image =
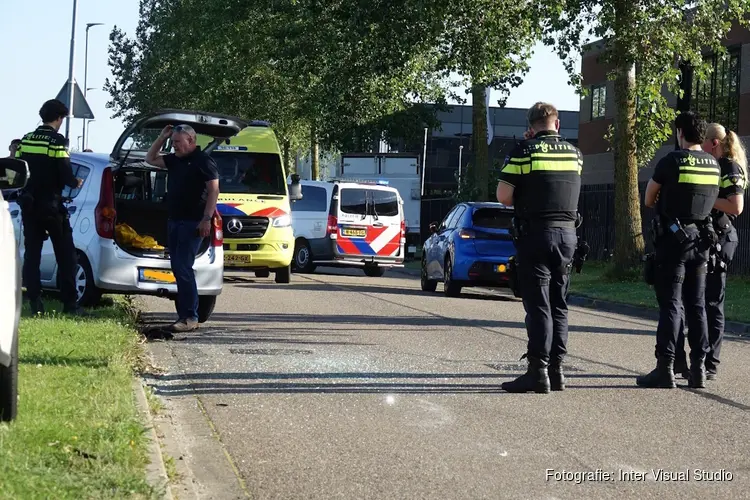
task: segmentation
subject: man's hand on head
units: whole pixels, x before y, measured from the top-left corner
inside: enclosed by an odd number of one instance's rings
[[[171,137],[173,130],[174,127],[172,125],[168,125],[166,126],[165,126],[160,135],[161,138],[164,139]]]

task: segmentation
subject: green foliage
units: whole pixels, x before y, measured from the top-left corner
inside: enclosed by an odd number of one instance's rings
[[[727,53],[722,43],[730,29],[732,20],[739,20],[744,25],[749,25],[745,15],[750,11],[750,0],[705,0],[687,3],[683,0],[650,0],[634,3],[623,0],[551,0],[545,3],[543,14],[550,22],[546,25],[544,39],[546,44],[555,46],[571,77],[571,82],[580,86],[581,78],[576,69],[581,45],[589,42],[592,35],[600,40],[603,50],[599,57],[600,64],[606,64],[614,69],[631,64],[636,64],[636,120],[637,164],[642,167],[648,165],[655,153],[671,136],[675,110],[669,107],[664,90],[681,97],[679,63],[689,63],[696,67],[695,78],[705,78],[711,70],[702,57],[707,53]],[[611,72],[609,79],[615,79]],[[611,130],[608,139],[613,137]]]

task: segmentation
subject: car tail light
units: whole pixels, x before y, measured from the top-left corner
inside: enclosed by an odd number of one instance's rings
[[[462,239],[474,239],[475,237],[475,232],[471,230],[467,229],[461,229],[459,232],[459,237]]]
[[[113,239],[115,232],[115,222],[116,214],[114,198],[113,173],[111,167],[107,167],[104,171],[102,177],[100,195],[99,201],[95,209],[95,222],[98,235],[103,238]]]
[[[403,245],[406,241],[406,224],[404,220],[402,220],[401,223],[401,242]]]
[[[337,238],[338,228],[338,224],[337,217],[329,214],[328,218],[326,234],[333,238]]]
[[[219,247],[223,246],[223,220],[221,216],[217,210],[213,218],[213,222],[212,243],[214,247]]]

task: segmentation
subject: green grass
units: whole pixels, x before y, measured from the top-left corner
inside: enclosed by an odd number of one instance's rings
[[[596,262],[585,262],[581,274],[573,273],[571,277],[570,293],[587,297],[656,309],[658,308],[653,287],[646,284],[637,273],[632,280],[613,280],[608,277],[606,272],[607,268],[604,263]],[[730,275],[727,282],[725,312],[727,320],[745,322],[750,322],[750,280],[746,277],[732,276]]]
[[[42,499],[158,498],[145,479],[147,437],[138,414],[131,386],[134,371],[139,361],[138,339],[123,301],[96,310],[96,318],[75,320],[54,314],[31,318],[26,308],[20,327],[19,408],[17,420],[10,425],[0,424],[0,498]],[[61,309],[60,304],[47,299],[45,305],[48,311]]]

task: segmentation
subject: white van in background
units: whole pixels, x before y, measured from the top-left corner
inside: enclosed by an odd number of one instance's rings
[[[376,182],[368,183],[342,180],[322,181],[304,181],[300,181],[303,199],[292,202],[292,226],[295,238],[293,268],[299,272],[312,272],[318,264],[339,267],[361,267],[366,275],[374,277],[382,276],[388,267],[404,267],[406,229],[403,202],[397,189]]]

